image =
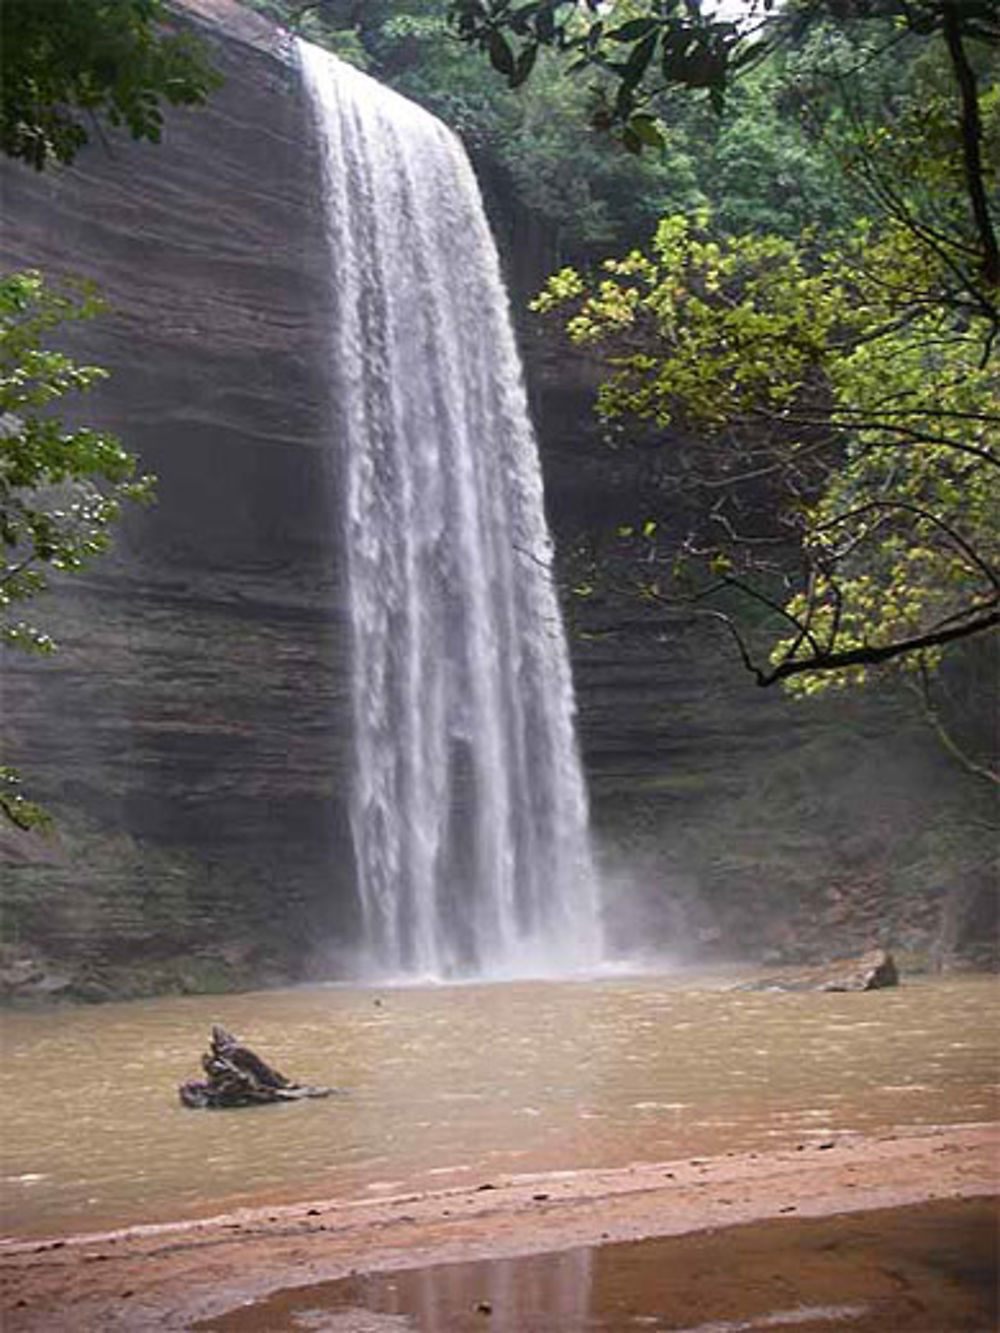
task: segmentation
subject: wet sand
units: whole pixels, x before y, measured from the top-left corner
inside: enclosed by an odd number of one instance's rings
[[[974,1198],[802,1220],[783,1219],[680,1236],[604,1245],[520,1258],[484,1260],[366,1275],[280,1291],[262,1301],[195,1324],[196,1333],[296,1333],[317,1328],[329,1333],[385,1333],[405,1327],[428,1333],[565,1333],[621,1333],[632,1329],[679,1330],[683,1333],[744,1333],[781,1327],[829,1333],[991,1333],[997,1326],[996,1201]]]
[[[932,1325],[920,1326],[928,1299],[909,1294],[906,1266],[887,1264],[911,1322],[887,1322],[883,1297],[869,1292],[882,1328],[899,1327],[915,1333],[942,1333],[949,1328],[990,1331],[996,1322],[972,1291],[995,1282],[995,1270],[983,1275],[983,1253],[997,1248],[989,1233],[1000,1188],[1000,1126],[991,1124],[911,1130],[868,1137],[840,1135],[779,1152],[727,1154],[615,1169],[484,1179],[462,1188],[376,1200],[334,1200],[249,1209],[217,1218],[49,1240],[5,1242],[0,1248],[0,1300],[4,1333],[105,1332],[204,1328],[222,1333],[291,1329],[461,1328],[461,1324],[404,1323],[393,1314],[364,1312],[343,1313],[344,1291],[329,1293],[336,1312],[304,1323],[294,1319],[295,1301],[317,1304],[318,1296],[302,1290],[356,1275],[573,1252],[592,1247],[612,1274],[627,1262],[619,1243],[693,1235],[728,1228],[744,1242],[780,1224],[926,1206],[959,1208],[957,1200],[986,1201],[947,1217],[979,1240],[960,1243],[954,1253],[977,1250],[963,1278],[954,1260],[942,1259]],[[811,1245],[866,1256],[873,1236],[914,1226],[913,1250],[945,1224],[930,1213],[921,1222],[903,1212],[860,1233],[842,1231],[818,1240],[786,1227],[758,1245],[762,1269],[773,1268],[775,1253]],[[707,1284],[717,1296],[729,1293],[732,1315],[697,1315],[701,1333],[724,1333],[771,1325],[740,1323],[749,1308],[733,1287],[732,1266],[716,1265]],[[864,1328],[839,1316],[793,1324],[799,1329]],[[501,1330],[503,1310],[474,1310],[482,1326]],[[831,1275],[819,1289],[841,1288],[844,1280]],[[510,1328],[532,1328],[521,1319]]]

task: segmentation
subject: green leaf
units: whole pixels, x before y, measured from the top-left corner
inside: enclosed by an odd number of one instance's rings
[[[655,117],[645,113],[636,113],[631,116],[628,122],[628,127],[640,140],[645,145],[661,149],[665,148],[665,140]]]
[[[659,33],[655,31],[634,46],[625,63],[622,72],[623,83],[633,88],[640,82],[654,55]]]
[[[502,34],[495,28],[490,31],[488,42],[488,51],[492,65],[501,73],[509,77],[514,75],[516,67],[515,57],[510,46]]]
[[[607,33],[607,39],[623,42],[633,42],[645,36],[657,28],[657,21],[653,18],[639,18],[630,21],[618,28],[612,30]]]
[[[523,49],[517,58],[514,70],[509,79],[509,87],[514,88],[521,86],[528,78],[535,64],[538,52],[538,45],[532,44]]]

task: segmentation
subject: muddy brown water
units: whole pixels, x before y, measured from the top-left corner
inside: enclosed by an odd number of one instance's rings
[[[997,1036],[1000,984],[984,977],[919,980],[890,991],[846,995],[733,992],[733,978],[676,975],[569,982],[383,989],[314,988],[221,997],[188,997],[3,1016],[2,1024],[0,1174],[5,1235],[36,1236],[216,1214],[243,1204],[301,1199],[391,1196],[406,1191],[472,1185],[534,1172],[620,1166],[693,1154],[774,1148],[902,1126],[980,1122],[998,1118]],[[290,1077],[346,1088],[338,1098],[232,1112],[187,1111],[176,1101],[176,1083],[196,1073],[211,1022],[223,1022]]]
[[[285,1290],[192,1326],[202,1333],[403,1333],[710,1333],[760,1333],[783,1329],[798,1333],[994,1333],[998,1325],[996,1201],[973,1199],[806,1221],[774,1221],[748,1227],[515,1258],[448,1264],[376,1274]]]

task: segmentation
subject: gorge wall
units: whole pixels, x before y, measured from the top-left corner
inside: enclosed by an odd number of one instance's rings
[[[189,0],[186,7],[226,80],[204,110],[170,113],[161,146],[95,141],[73,167],[43,174],[3,164],[3,264],[93,277],[109,302],[110,313],[73,333],[73,350],[110,370],[111,380],[83,404],[83,418],[115,431],[160,479],[156,507],[129,515],[113,555],[56,587],[36,608],[61,645],[50,661],[5,656],[2,695],[6,755],[58,820],[54,838],[0,830],[4,939],[0,983],[13,996],[138,994],[171,988],[201,990],[343,974],[357,927],[347,809],[349,704],[325,381],[329,353],[319,175],[303,91],[273,29],[227,0]],[[598,609],[626,632],[573,641],[582,740],[609,891],[609,924],[623,950],[652,939],[678,954],[803,956],[877,937],[918,954],[983,948],[990,935],[991,869],[980,826],[989,811],[896,699],[805,707],[758,691],[706,633],[680,621],[630,635],[626,603]],[[565,543],[586,523],[634,517],[643,484],[634,467],[607,452],[589,422],[590,376],[536,330],[524,329],[528,379],[541,435],[550,518]],[[544,276],[520,255],[518,230],[495,195],[492,204],[518,299]]]
[[[112,556],[59,586],[36,606],[61,646],[50,662],[8,656],[4,663],[4,711],[8,753],[58,820],[55,842],[5,834],[8,930],[50,958],[87,962],[76,989],[116,987],[126,964],[141,989],[175,974],[191,983],[286,975],[312,967],[312,941],[351,937],[351,851],[346,829],[345,629],[338,603],[325,379],[327,312],[319,176],[298,73],[281,59],[274,30],[228,4],[194,15],[226,84],[205,111],[171,115],[162,146],[95,141],[73,167],[39,174],[8,164],[4,170],[4,263],[93,278],[110,304],[109,314],[73,331],[72,348],[112,372],[109,382],[79,405],[82,418],[116,431],[159,478],[157,504],[129,515]]]

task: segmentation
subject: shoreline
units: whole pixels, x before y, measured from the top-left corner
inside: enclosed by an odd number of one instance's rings
[[[5,1333],[49,1333],[64,1328],[141,1333],[144,1329],[181,1330],[283,1289],[320,1283],[351,1275],[471,1260],[536,1255],[642,1239],[679,1236],[785,1218],[815,1218],[1000,1194],[1000,1123],[905,1128],[872,1136],[841,1134],[792,1149],[695,1157],[608,1170],[592,1169],[480,1180],[471,1186],[378,1199],[312,1200],[290,1205],[258,1206],[195,1221],[152,1223],[99,1233],[0,1242],[0,1305]]]

